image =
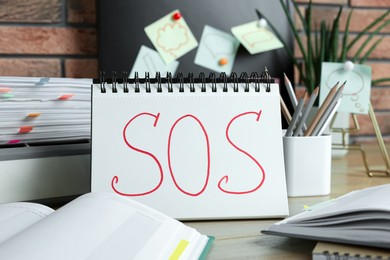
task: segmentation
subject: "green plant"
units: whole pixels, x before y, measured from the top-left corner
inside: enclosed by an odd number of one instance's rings
[[[349,38],[349,27],[353,11],[352,8],[349,12],[345,28],[343,33],[339,32],[340,19],[343,9],[340,5],[337,15],[331,23],[327,24],[325,20],[321,20],[319,30],[316,30],[313,25],[312,12],[312,1],[310,1],[307,8],[304,16],[295,1],[292,1],[295,10],[303,27],[303,34],[306,38],[306,45],[305,47],[300,33],[294,22],[293,15],[288,9],[285,0],[279,0],[287,19],[295,40],[302,55],[302,59],[297,59],[294,55],[292,51],[273,25],[269,21],[257,8],[256,12],[259,18],[263,18],[267,20],[270,27],[278,38],[283,44],[288,54],[291,58],[299,73],[300,80],[310,93],[319,85],[321,74],[321,66],[322,62],[346,62],[349,51],[356,45],[363,36],[367,35],[367,37],[363,42],[352,59],[353,63],[364,63],[373,51],[383,39],[383,36],[377,40],[366,50],[366,48],[378,33],[386,26],[390,24],[390,20],[386,20],[390,10],[389,8],[383,15],[378,17],[351,40]],[[373,85],[381,82],[390,81],[390,77],[372,81]],[[368,32],[376,26],[375,31]]]

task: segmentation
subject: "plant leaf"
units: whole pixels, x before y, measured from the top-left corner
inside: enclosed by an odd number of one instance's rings
[[[347,54],[347,42],[349,34],[349,28],[350,22],[352,15],[353,10],[351,8],[351,11],[349,13],[346,24],[344,33],[343,40],[341,48],[342,49],[340,57],[338,61],[340,62],[344,62],[346,60]]]
[[[361,63],[361,64],[365,62],[372,52],[383,39],[385,37],[383,36],[375,42],[364,55],[360,60],[359,63]]]

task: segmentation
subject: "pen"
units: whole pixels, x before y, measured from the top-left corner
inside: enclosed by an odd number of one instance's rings
[[[306,91],[305,91],[302,97],[299,101],[296,109],[294,113],[290,124],[286,132],[285,136],[291,136],[294,128],[299,118],[303,107],[306,99]]]
[[[299,122],[294,133],[294,136],[298,136],[296,135],[300,134],[301,130],[312,107],[318,95],[319,91],[319,87],[317,86],[312,93],[307,104],[302,112],[302,116],[300,117]]]
[[[307,130],[304,135],[305,136],[309,136],[311,135],[314,128],[317,124],[325,110],[329,103],[332,99],[334,95],[337,90],[337,87],[339,82],[337,82],[334,87],[330,90],[323,103],[320,107],[314,118],[310,124]]]

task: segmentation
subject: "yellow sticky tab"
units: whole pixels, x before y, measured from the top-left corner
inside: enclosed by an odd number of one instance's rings
[[[184,239],[180,241],[173,252],[169,258],[169,260],[178,260],[189,244],[189,241]]]

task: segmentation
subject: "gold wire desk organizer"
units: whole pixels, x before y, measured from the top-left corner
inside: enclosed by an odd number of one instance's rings
[[[334,121],[337,116],[337,112],[333,118],[331,122],[329,127],[331,132],[337,132],[342,134],[342,142],[339,144],[332,144],[332,149],[341,150],[347,150],[360,151],[365,169],[366,172],[369,177],[390,177],[390,162],[387,150],[374,112],[370,101],[369,106],[369,115],[374,129],[378,144],[386,169],[384,170],[374,170],[370,169],[367,159],[366,153],[361,144],[355,144],[351,145],[346,142],[346,134],[357,133],[360,129],[356,114],[351,114],[355,128],[341,128],[333,127]]]

